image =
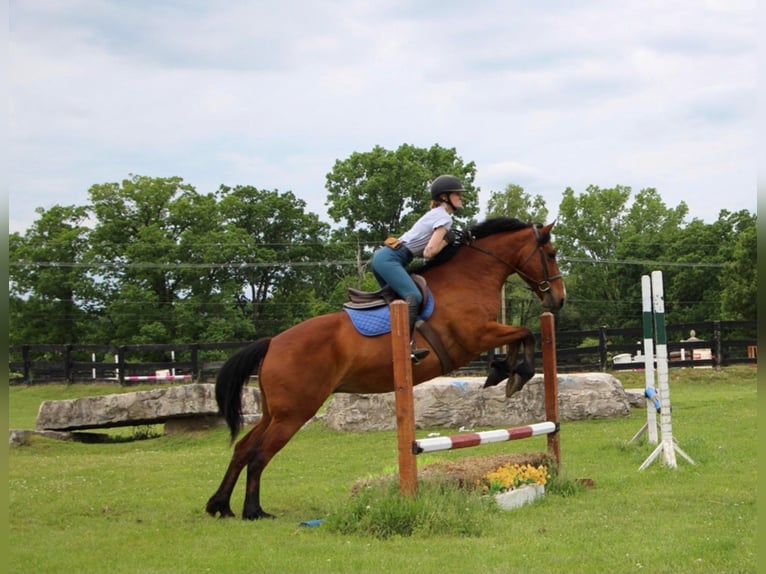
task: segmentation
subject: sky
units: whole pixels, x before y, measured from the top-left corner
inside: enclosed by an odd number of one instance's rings
[[[9,232],[25,232],[38,217],[34,209],[63,205],[87,205],[90,186],[130,178],[132,174],[153,177],[180,177],[202,194],[236,184],[293,193],[326,222],[326,177],[337,161],[378,146],[394,151],[401,145],[453,147],[464,162],[475,161],[482,213],[491,194],[513,183],[544,198],[553,219],[566,187],[581,195],[589,186],[655,188],[669,208],[685,201],[691,217],[713,223],[722,209],[756,211],[756,75],[757,71],[756,0],[577,1],[479,0],[225,0],[9,0],[9,95],[8,208]]]

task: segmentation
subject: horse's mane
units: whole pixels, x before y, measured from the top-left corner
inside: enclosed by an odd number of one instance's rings
[[[531,227],[533,224],[528,222],[524,222],[516,218],[508,217],[497,217],[488,219],[483,222],[476,224],[469,228],[469,232],[472,237],[479,239],[500,232],[514,231],[519,229]]]
[[[531,227],[536,224],[522,221],[516,218],[502,216],[488,219],[482,222],[475,224],[464,231],[457,231],[458,239],[447,246],[435,257],[425,263],[410,269],[409,272],[419,274],[431,268],[442,264],[451,259],[463,245],[467,244],[474,239],[480,239],[498,233],[518,230]]]

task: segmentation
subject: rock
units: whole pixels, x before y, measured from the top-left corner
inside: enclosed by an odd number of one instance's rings
[[[44,401],[39,408],[36,424],[38,430],[67,431],[81,429],[106,428],[163,423],[175,419],[202,418],[209,421],[210,418],[218,418],[218,411],[213,384],[189,384],[187,385],[165,387],[151,390],[65,400]],[[260,394],[257,388],[245,387],[243,391],[243,415],[254,415],[260,413]]]
[[[646,395],[644,389],[625,389],[625,391],[629,401],[631,407],[636,408],[646,408]]]
[[[57,440],[72,441],[87,443],[99,443],[108,442],[110,437],[106,434],[100,433],[72,432],[24,430],[18,429],[9,429],[9,446],[24,446],[29,445],[33,436],[40,436]]]
[[[505,385],[482,389],[484,378],[470,377],[458,379],[439,377],[414,387],[415,413],[415,426],[420,429],[437,428],[512,427],[545,420],[543,375],[536,375],[517,393],[509,399],[505,397]],[[629,416],[630,404],[625,390],[617,379],[607,373],[583,373],[579,374],[559,374],[558,381],[560,421]],[[333,429],[354,431],[371,430],[392,430],[396,428],[395,402],[394,393],[379,394],[337,394],[327,404],[323,418],[324,424]]]
[[[164,425],[164,434],[169,435],[208,430],[217,427],[225,426],[226,422],[222,417],[209,415],[182,417],[168,419]],[[242,419],[242,428],[244,429],[258,420],[261,415],[243,414]]]

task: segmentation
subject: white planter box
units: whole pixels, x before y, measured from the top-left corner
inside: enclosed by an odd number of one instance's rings
[[[496,494],[495,499],[500,508],[507,510],[513,509],[532,502],[544,494],[545,490],[544,485],[534,484],[529,484],[516,489]]]

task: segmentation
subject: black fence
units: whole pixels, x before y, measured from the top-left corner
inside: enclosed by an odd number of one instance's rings
[[[717,367],[744,363],[757,364],[757,332],[756,321],[712,321],[666,325],[669,367],[710,366]],[[556,333],[558,371],[562,372],[619,370],[640,368],[644,367],[643,331],[642,327],[610,329],[604,326],[594,330],[561,332]]]
[[[121,385],[150,381],[211,381],[226,358],[250,342],[223,342],[217,343],[134,345],[115,346],[101,345],[24,345],[10,347],[10,384],[29,384],[51,382],[113,381]],[[702,366],[716,367],[742,363],[757,364],[757,329],[755,321],[711,321],[707,322],[666,325],[669,367]],[[643,332],[641,327],[612,329],[604,326],[598,329],[556,332],[557,364],[558,372],[584,372],[643,368]],[[464,375],[484,375],[493,352],[455,371]],[[538,365],[541,363],[538,338]],[[690,337],[690,331],[695,331],[695,338]]]

